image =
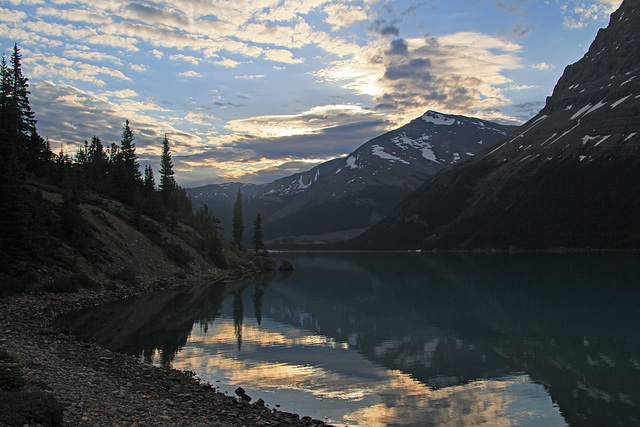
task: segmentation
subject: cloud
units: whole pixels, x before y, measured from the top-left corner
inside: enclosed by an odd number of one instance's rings
[[[134,98],[138,96],[139,96],[137,92],[131,89],[123,89],[123,90],[104,92],[105,95],[109,97],[113,97],[122,99],[125,98]]]
[[[146,24],[155,25],[164,25],[179,28],[189,26],[192,22],[187,16],[172,9],[166,8],[159,8],[138,3],[129,3],[123,10],[120,16],[130,19],[137,20]]]
[[[80,59],[87,61],[109,61],[115,63],[113,64],[122,65],[123,61],[119,58],[113,55],[108,54],[104,52],[95,51],[91,51],[76,49],[68,49],[63,52],[64,57],[68,57]]]
[[[326,22],[332,25],[332,30],[335,31],[341,28],[347,27],[355,23],[366,21],[368,18],[367,14],[361,7],[355,6],[351,6],[344,4],[330,4],[323,9],[327,16]]]
[[[387,129],[388,123],[380,117],[372,114],[369,120],[349,122],[335,126],[324,128],[313,134],[296,134],[278,138],[257,135],[235,134],[211,138],[204,149],[192,155],[181,157],[179,161],[194,169],[206,168],[207,180],[202,180],[195,172],[191,178],[185,170],[182,174],[192,186],[214,182],[223,182],[236,181],[262,183],[267,182],[309,169],[318,164],[349,153],[370,139],[379,135]]]
[[[148,72],[150,69],[150,67],[146,65],[142,64],[129,64],[131,69],[138,72]]]
[[[539,70],[546,70],[553,69],[556,67],[552,65],[545,62],[541,62],[530,66],[533,68]]]
[[[65,58],[33,53],[27,57],[22,62],[30,67],[31,78],[58,78],[62,77],[67,80],[72,80],[88,82],[101,87],[106,85],[105,81],[96,76],[106,76],[126,81],[131,81],[131,79],[119,70],[114,69],[102,66],[98,66],[77,61],[73,61]]]
[[[265,138],[269,138],[298,135],[308,135],[320,133],[332,127],[374,119],[380,120],[378,113],[353,105],[326,105],[315,107],[298,114],[260,116],[244,119],[232,120],[227,123],[227,128],[234,131]]]
[[[1,15],[4,22],[10,22],[19,23],[24,21],[27,17],[25,12],[6,9],[4,8],[0,8],[0,17]]]
[[[370,25],[369,30],[380,35],[385,36],[399,36],[400,32],[399,27],[394,24],[388,24],[383,20],[376,20]]]
[[[521,45],[499,38],[480,33],[462,32],[436,37],[394,39],[390,43],[372,47],[354,58],[337,62],[315,74],[318,78],[344,83],[343,87],[372,97],[378,102],[378,109],[388,114],[397,113],[399,117],[416,116],[428,108],[462,114],[480,114],[488,108],[507,105],[510,101],[500,88],[511,81],[504,75],[506,71],[522,67],[518,53],[521,49]]]
[[[187,112],[186,120],[193,123],[200,124],[210,124],[211,121],[215,119],[215,118],[205,113],[201,112],[189,112],[188,114]]]
[[[604,20],[621,5],[622,0],[600,0],[584,1],[572,0],[562,5],[563,17],[563,24],[565,28],[572,29],[577,29],[582,28],[595,21]]]
[[[180,60],[192,63],[193,65],[197,65],[201,62],[201,58],[196,57],[182,54],[174,54],[176,55],[171,55],[169,58],[172,60]]]
[[[258,74],[260,75],[239,75],[233,76],[237,79],[245,79],[249,80],[256,79],[264,78],[266,76],[262,74]]]
[[[235,61],[227,58],[219,61],[216,61],[215,64],[220,65],[227,68],[234,68],[241,64],[239,63],[241,62]]]
[[[49,139],[56,153],[62,145],[72,156],[82,144],[84,139],[89,139],[94,135],[99,136],[104,145],[119,141],[125,119],[129,119],[136,138],[137,153],[144,160],[157,161],[161,148],[161,142],[165,132],[180,136],[175,141],[176,146],[194,147],[200,142],[198,137],[178,131],[170,121],[164,121],[144,112],[168,112],[152,103],[136,101],[129,99],[138,95],[134,92],[129,90],[106,92],[101,95],[65,84],[57,84],[51,81],[43,80],[31,84],[32,94],[30,100],[33,109],[36,113],[38,131],[44,137]],[[119,98],[117,102],[111,101],[110,98]]]
[[[289,51],[284,49],[268,49],[264,54],[264,58],[272,61],[293,64],[301,63],[305,60],[301,58],[293,58],[293,54]]]
[[[396,40],[392,40],[390,44],[390,48],[385,52],[388,55],[407,55],[408,53],[408,45],[405,40],[401,39],[394,39]]]
[[[180,72],[179,74],[180,76],[187,77],[201,77],[203,76],[199,73],[193,70],[188,70],[190,71]]]

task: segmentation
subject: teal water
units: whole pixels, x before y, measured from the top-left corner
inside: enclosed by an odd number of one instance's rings
[[[172,290],[70,314],[60,321],[75,333],[118,351],[139,355],[142,361],[195,371],[196,375],[229,394],[240,384],[254,400],[262,398],[272,407],[318,418],[337,425],[364,426],[485,425],[549,426],[639,425],[640,413],[640,256],[611,254],[519,254],[277,253],[273,256],[292,261],[296,270],[289,276],[265,277],[249,282]]]

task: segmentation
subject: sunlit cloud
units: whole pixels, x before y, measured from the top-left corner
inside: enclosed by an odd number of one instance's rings
[[[300,114],[261,116],[228,121],[227,127],[236,132],[240,132],[262,137],[278,137],[298,135],[313,134],[320,132],[326,128],[371,119],[378,116],[378,114],[357,106],[347,105],[327,105],[313,108]]]
[[[241,75],[233,76],[237,79],[258,79],[263,78],[266,76],[263,74],[260,74],[256,75]]]
[[[197,65],[201,62],[201,58],[200,58],[193,56],[181,54],[177,54],[175,55],[171,55],[169,58],[172,60],[180,60],[184,61],[189,62],[194,65]]]
[[[146,65],[142,64],[130,64],[130,68],[135,71],[140,72],[148,72],[150,69],[150,67]]]
[[[211,122],[211,121],[215,118],[205,113],[199,112],[189,112],[186,117],[186,121],[187,120],[193,123],[200,124],[207,124]]]
[[[554,66],[544,62],[541,62],[530,66],[538,70],[546,70],[555,68]]]
[[[216,63],[215,64],[228,68],[234,68],[241,64],[240,63],[240,62],[227,58],[224,59],[219,61],[214,62]]]
[[[517,53],[522,49],[518,44],[483,34],[463,32],[439,37],[429,37],[391,40],[388,45],[381,45],[356,58],[335,62],[332,66],[317,73],[319,77],[338,82],[344,82],[343,87],[359,93],[374,96],[380,109],[393,113],[418,115],[427,108],[463,114],[481,113],[484,108],[506,105],[510,102],[498,87],[510,82],[503,72],[521,68],[521,60]]]
[[[332,30],[334,31],[344,27],[347,27],[355,23],[365,21],[369,18],[366,12],[361,8],[357,6],[352,6],[344,4],[332,4],[325,7],[324,10],[327,15],[326,22],[332,25]]]
[[[180,72],[179,74],[180,76],[187,77],[201,77],[203,76],[199,73],[193,70],[188,70],[190,71]]]
[[[301,63],[305,60],[301,58],[293,58],[293,54],[289,51],[284,49],[269,49],[264,54],[265,58],[272,61],[280,62],[292,64]]]
[[[23,22],[26,18],[27,17],[26,13],[19,11],[9,10],[4,8],[0,8],[0,16],[2,16],[2,20],[6,22],[14,22],[14,23],[18,22]]]
[[[138,96],[137,92],[131,89],[122,89],[124,90],[114,91],[104,92],[105,95],[109,97],[113,97],[122,99],[127,98],[134,98]]]

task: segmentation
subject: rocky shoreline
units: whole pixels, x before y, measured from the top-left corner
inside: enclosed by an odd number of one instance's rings
[[[26,389],[44,391],[54,396],[63,407],[63,425],[75,426],[320,426],[325,422],[269,408],[261,401],[252,404],[245,401],[219,392],[209,384],[202,382],[191,373],[143,364],[135,357],[110,351],[95,344],[82,342],[67,332],[55,329],[52,324],[56,316],[63,313],[128,297],[184,284],[185,280],[148,280],[135,287],[122,283],[107,289],[92,290],[84,289],[71,293],[20,295],[0,299],[0,348],[18,359],[24,375],[30,380]],[[195,276],[204,283],[210,283],[228,278],[228,271],[212,270]],[[189,277],[189,283],[193,283],[194,277]]]

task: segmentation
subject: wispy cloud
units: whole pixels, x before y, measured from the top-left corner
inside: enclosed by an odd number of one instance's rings
[[[589,1],[571,0],[562,6],[564,17],[563,23],[565,27],[571,29],[582,28],[594,21],[606,18],[618,8],[623,0],[595,0]]]

